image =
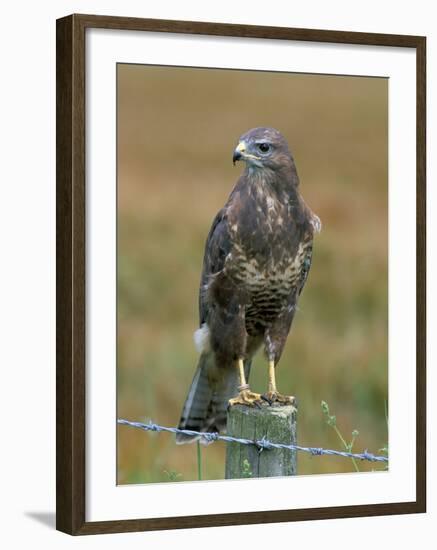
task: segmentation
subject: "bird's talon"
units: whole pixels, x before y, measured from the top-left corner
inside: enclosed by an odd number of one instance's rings
[[[275,391],[270,391],[261,395],[261,398],[267,402],[268,402],[271,407],[275,403],[282,405],[295,405],[295,399],[293,396],[289,396],[281,394]]]
[[[273,402],[271,398],[269,398],[266,394],[262,394],[261,397],[262,400],[266,402],[271,406]]]
[[[230,399],[228,403],[228,407],[239,404],[241,405],[252,406],[260,407],[262,402],[260,394],[253,392],[249,389],[245,389],[240,391],[237,397]]]

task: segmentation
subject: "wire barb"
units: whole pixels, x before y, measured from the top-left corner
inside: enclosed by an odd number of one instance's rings
[[[271,449],[287,449],[291,451],[296,451],[309,453],[313,456],[327,455],[332,456],[338,456],[373,462],[388,462],[388,457],[370,454],[367,449],[361,453],[355,453],[312,447],[307,447],[296,445],[290,445],[279,443],[270,442],[264,437],[259,440],[253,440],[238,438],[226,435],[221,435],[216,432],[201,432],[157,425],[151,421],[147,423],[136,422],[118,418],[117,423],[121,425],[126,425],[146,431],[161,432],[166,432],[191,436],[198,436],[204,439],[209,443],[217,441],[233,442],[245,445],[255,445],[259,452]]]

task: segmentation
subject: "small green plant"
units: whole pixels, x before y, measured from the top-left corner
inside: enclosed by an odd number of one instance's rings
[[[173,470],[167,471],[168,470],[164,470],[164,474],[167,476],[167,480],[172,482],[179,481],[180,481],[180,478],[182,478],[182,474],[179,473]]]
[[[253,475],[251,470],[249,461],[246,459],[245,458],[243,462],[242,477],[245,478],[251,478],[252,476]]]
[[[330,414],[329,405],[324,401],[322,401],[321,404],[322,411],[325,417],[326,422],[329,426],[333,428],[347,453],[348,452],[351,453],[354,445],[355,441],[359,434],[358,430],[354,429],[352,432],[352,438],[349,443],[345,440],[338,427],[337,426],[336,416]],[[356,471],[359,472],[360,470],[356,461],[354,458],[351,458],[353,464]]]
[[[387,456],[388,456],[388,444],[385,444],[384,447],[380,448],[379,451],[380,452]]]
[[[388,441],[379,451],[388,457],[389,452]],[[388,409],[387,402],[386,400],[384,404],[385,406],[385,415],[387,430],[387,437],[388,435]],[[388,462],[387,462],[384,469],[387,470],[388,470]]]

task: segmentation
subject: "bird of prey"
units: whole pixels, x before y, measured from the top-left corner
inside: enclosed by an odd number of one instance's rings
[[[294,316],[298,299],[307,279],[311,263],[314,232],[320,231],[320,220],[306,205],[299,192],[299,180],[294,161],[286,140],[276,128],[258,127],[242,135],[233,153],[233,162],[244,161],[246,165],[225,205],[216,215],[206,240],[199,296],[200,327],[193,336],[200,355],[197,368],[182,411],[179,428],[200,431],[224,431],[227,408],[236,404],[253,406],[263,402],[285,404],[294,402],[294,398],[280,394],[276,387],[275,370],[281,356]],[[252,357],[263,346],[268,364],[268,390],[261,395],[250,390],[248,381]],[[199,437],[177,434],[176,443],[191,442]]]

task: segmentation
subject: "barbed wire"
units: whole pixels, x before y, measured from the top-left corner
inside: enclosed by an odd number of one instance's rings
[[[343,457],[374,462],[388,462],[388,457],[375,455],[366,450],[361,453],[357,453],[312,447],[308,447],[297,445],[277,443],[271,442],[264,437],[259,440],[253,440],[241,438],[237,438],[226,435],[222,435],[216,432],[201,432],[157,425],[151,421],[147,423],[136,422],[118,418],[117,423],[121,425],[125,425],[146,431],[159,432],[165,432],[203,438],[208,443],[219,441],[231,442],[246,445],[255,445],[260,452],[271,449],[287,449],[291,451],[296,451],[305,452],[315,456],[326,455]]]

